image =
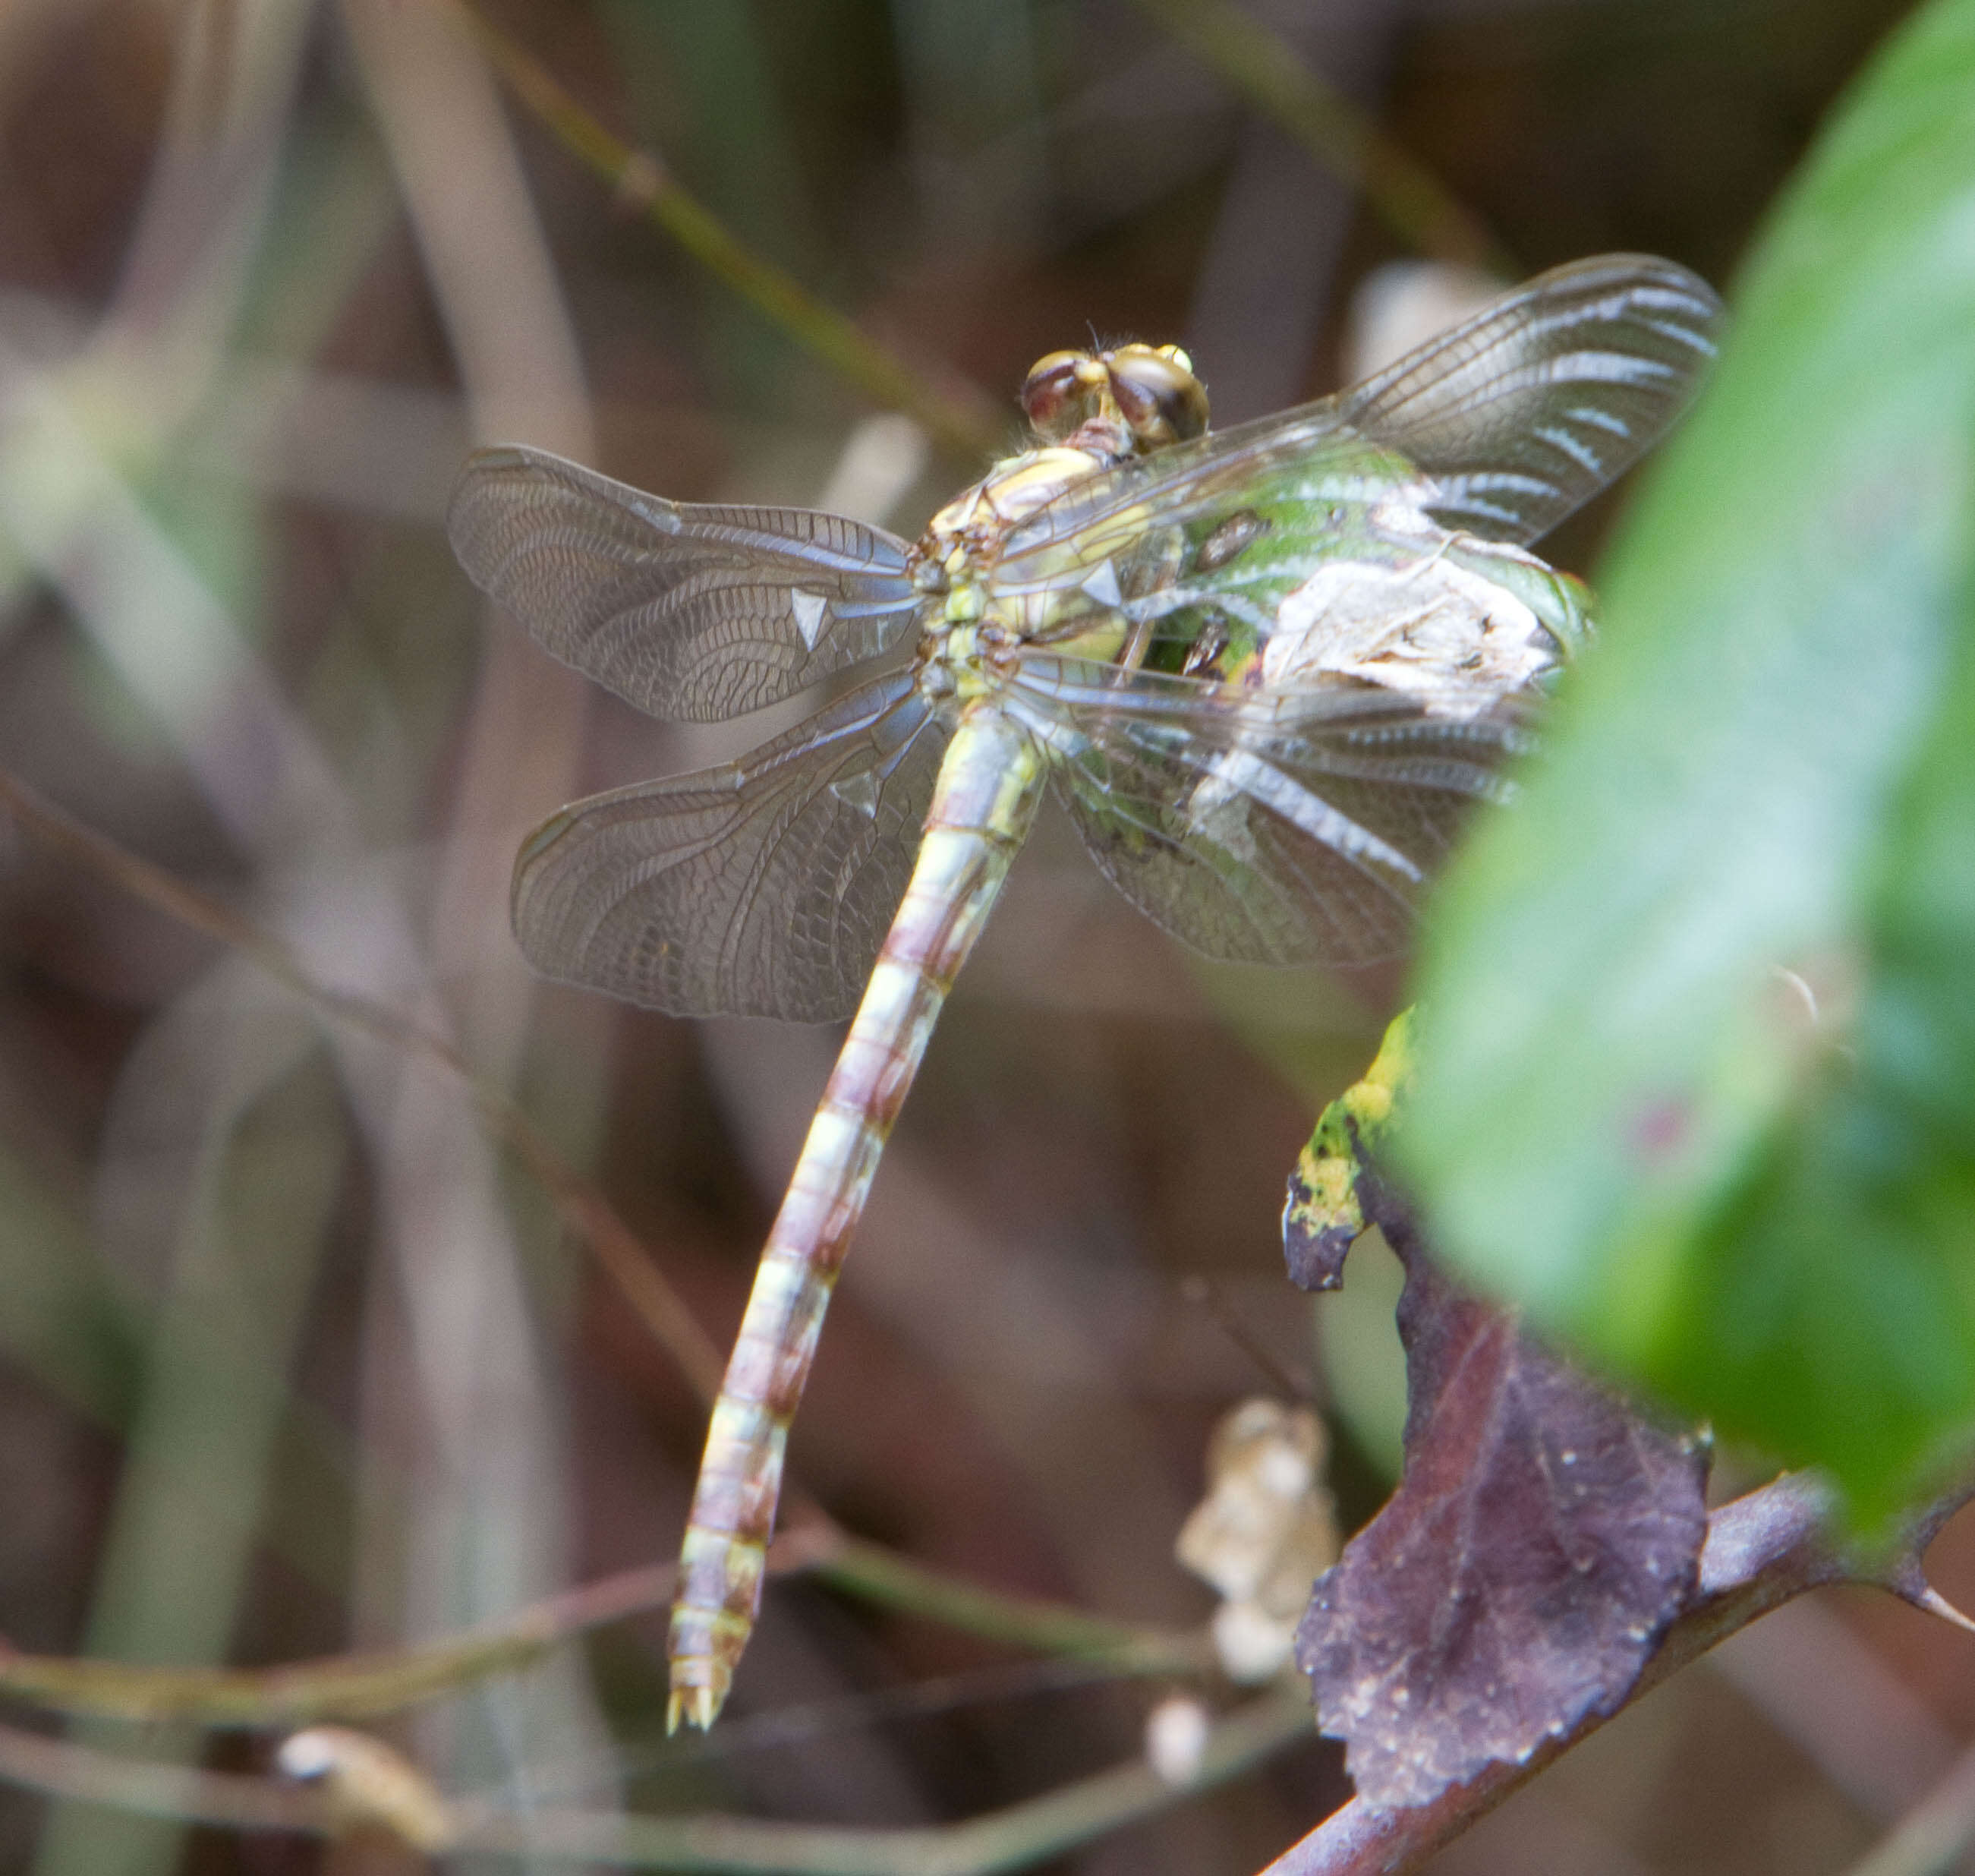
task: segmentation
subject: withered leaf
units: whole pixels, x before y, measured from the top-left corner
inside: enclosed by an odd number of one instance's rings
[[[1546,1739],[1623,1703],[1664,1631],[1692,1594],[1704,1527],[1705,1447],[1663,1430],[1521,1331],[1514,1316],[1461,1289],[1434,1266],[1402,1201],[1359,1154],[1352,1186],[1363,1223],[1379,1225],[1407,1270],[1397,1318],[1409,1374],[1403,1480],[1392,1499],[1317,1583],[1298,1634],[1297,1660],[1311,1679],[1323,1730],[1346,1742],[1348,1767],[1362,1799],[1384,1810],[1422,1805],[1498,1761],[1521,1762]],[[1305,1259],[1316,1284],[1334,1283],[1342,1259],[1328,1256],[1345,1225],[1339,1219],[1310,1235],[1327,1252]]]

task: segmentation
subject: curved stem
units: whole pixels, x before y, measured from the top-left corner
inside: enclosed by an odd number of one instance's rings
[[[440,1067],[459,1081],[488,1131],[513,1150],[548,1193],[565,1222],[589,1247],[605,1272],[705,1402],[716,1397],[724,1364],[719,1350],[660,1271],[649,1251],[599,1190],[570,1163],[516,1102],[479,1075],[448,1039],[384,1002],[320,983],[284,941],[231,908],[74,819],[12,773],[0,768],[0,803],[23,833],[180,923],[245,954],[271,976],[326,1016]]]
[[[1421,162],[1385,133],[1366,112],[1311,68],[1294,47],[1267,25],[1224,0],[1139,0],[1171,34],[1323,163],[1362,189],[1369,204],[1400,238],[1421,252],[1459,265],[1481,268],[1508,280],[1523,272],[1491,231]]]
[[[455,1690],[468,1682],[521,1669],[552,1647],[590,1629],[663,1606],[672,1591],[676,1572],[669,1564],[629,1571],[529,1606],[499,1626],[419,1647],[334,1656],[259,1670],[156,1666],[91,1658],[0,1653],[0,1693],[52,1710],[144,1723],[187,1720],[213,1727],[288,1728],[328,1720],[371,1719]]]
[[[461,0],[453,0],[466,26],[519,102],[573,155],[613,186],[623,202],[646,215],[721,281],[875,401],[912,416],[949,449],[974,457],[995,455],[1007,423],[987,401],[967,388],[937,387],[844,315],[817,299],[788,275],[746,247],[648,150],[636,150],[610,133],[514,40]]]
[[[1181,1785],[1163,1782],[1140,1758],[998,1811],[941,1827],[869,1830],[771,1822],[718,1815],[659,1817],[552,1810],[518,1815],[468,1802],[453,1808],[452,1851],[681,1871],[741,1872],[746,1876],[979,1876],[1041,1861],[1231,1779],[1287,1746],[1310,1736],[1310,1714],[1300,1687],[1284,1687],[1252,1701],[1211,1729],[1195,1777]],[[140,1813],[235,1828],[331,1834],[338,1820],[321,1795],[261,1779],[148,1762],[0,1726],[0,1781]]]
[[[1216,1664],[1211,1639],[1204,1630],[1167,1631],[1115,1621],[1061,1604],[1007,1595],[928,1568],[886,1548],[831,1531],[814,1542],[813,1572],[846,1593],[909,1611],[958,1631],[1055,1656],[1107,1664],[1126,1673],[1191,1677],[1214,1673]]]
[[[419,1647],[330,1657],[260,1669],[181,1667],[0,1651],[0,1693],[53,1711],[141,1723],[179,1720],[216,1728],[284,1729],[330,1720],[372,1720],[454,1690],[470,1682],[522,1669],[550,1649],[596,1628],[665,1608],[676,1588],[676,1567],[670,1563],[626,1571],[528,1606],[498,1625]],[[1214,1672],[1211,1646],[1204,1631],[1172,1631],[1109,1621],[1063,1605],[1004,1594],[931,1568],[825,1524],[807,1523],[783,1535],[769,1553],[771,1574],[813,1573],[843,1592],[966,1632],[1047,1655],[1102,1664],[1122,1674],[1196,1677]]]

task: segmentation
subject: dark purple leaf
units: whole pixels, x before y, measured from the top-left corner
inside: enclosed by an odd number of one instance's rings
[[[1299,1633],[1298,1660],[1311,1678],[1323,1730],[1347,1743],[1347,1764],[1362,1799],[1386,1810],[1424,1804],[1496,1762],[1520,1762],[1544,1739],[1622,1705],[1665,1629],[1692,1594],[1704,1527],[1705,1447],[1663,1430],[1522,1331],[1514,1316],[1460,1289],[1434,1267],[1396,1194],[1360,1160],[1352,1187],[1364,1223],[1379,1225],[1408,1272],[1397,1318],[1408,1361],[1409,1403],[1402,1485],[1318,1583]],[[1348,1221],[1306,1209],[1303,1266],[1319,1285],[1337,1280],[1334,1241]]]

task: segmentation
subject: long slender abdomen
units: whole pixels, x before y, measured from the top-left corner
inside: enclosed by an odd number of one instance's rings
[[[764,1558],[780,1486],[787,1436],[811,1366],[824,1313],[892,1125],[913,1079],[945,996],[984,923],[1016,850],[1028,831],[1041,791],[1041,759],[1032,742],[988,703],[964,716],[942,765],[915,870],[828,1084],[765,1248],[712,1417],[682,1551],[680,1588],[671,1620],[669,1730],[683,1720],[707,1728],[723,1703],[759,1608]]]

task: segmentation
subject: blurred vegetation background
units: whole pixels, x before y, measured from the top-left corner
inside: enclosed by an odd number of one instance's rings
[[[1359,354],[1365,283],[1419,249],[1522,270],[1615,248],[1665,252],[1722,282],[1827,104],[1904,8],[1888,0],[1279,0],[1250,9],[1465,205],[1471,232],[1392,222],[1204,55],[1181,0],[509,0],[482,9],[501,56],[447,0],[13,0],[0,25],[0,769],[283,938],[320,983],[382,999],[444,1034],[596,1180],[713,1336],[725,1342],[834,1044],[823,1032],[671,1020],[531,982],[505,930],[507,871],[525,830],[571,795],[734,754],[767,729],[655,726],[548,663],[457,574],[439,526],[452,477],[475,442],[528,440],[674,497],[856,508],[905,533],[1017,433],[1011,393],[1035,356],[1097,334],[1185,343],[1228,422],[1334,388]],[[0,1634],[17,1649],[156,1662],[268,1664],[447,1634],[675,1549],[705,1423],[688,1381],[450,1078],[412,1048],[350,1028],[77,856],[12,831],[0,880]],[[1138,918],[1047,817],[941,1027],[846,1272],[792,1452],[802,1483],[844,1526],[968,1578],[1150,1624],[1197,1624],[1211,1601],[1172,1558],[1215,1418],[1272,1378],[1223,1316],[1293,1374],[1315,1360],[1310,1308],[1280,1274],[1282,1183],[1318,1105],[1362,1068],[1401,989],[1398,969],[1325,978],[1204,968]],[[1073,1672],[793,1579],[776,1584],[729,1713],[708,1740],[662,1744],[663,1617],[650,1614],[383,1730],[449,1789],[537,1803],[927,1825],[1008,1804],[1132,1756],[1162,1683]],[[1860,1601],[1789,1608],[1648,1700],[1444,1857],[1447,1871],[1778,1872],[1842,1868],[1975,1733],[1975,1664],[1909,1613]],[[411,1851],[186,1828],[12,1788],[0,1792],[0,1867],[48,1875],[416,1868]],[[1239,1871],[1266,1861],[1346,1793],[1336,1751],[1313,1737],[1252,1778],[1076,1852],[1080,1869]],[[884,420],[860,387],[654,225],[674,178],[741,244],[905,359],[947,433]],[[1372,1307],[1347,1298],[1335,1483],[1348,1525],[1383,1495],[1392,1380]],[[94,1726],[84,1741],[259,1772],[266,1739]],[[570,150],[571,104],[642,155],[612,178]],[[1975,1598],[1975,1545],[1951,1532],[1931,1565],[1950,1597]],[[1607,501],[1549,544],[1560,564],[1592,567]]]

